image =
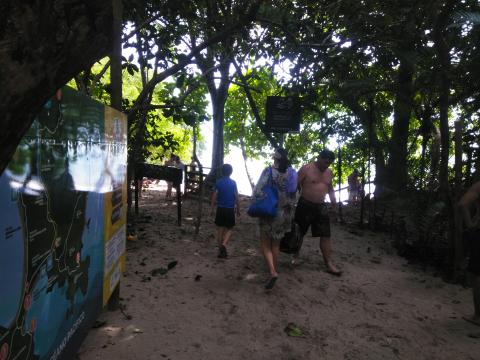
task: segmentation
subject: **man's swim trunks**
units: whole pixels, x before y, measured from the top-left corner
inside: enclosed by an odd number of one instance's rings
[[[311,226],[311,232],[313,237],[330,237],[331,233],[330,230],[330,221],[327,207],[325,203],[314,203],[307,200],[300,196],[295,213],[295,220],[299,226],[303,237],[307,232],[309,227]]]

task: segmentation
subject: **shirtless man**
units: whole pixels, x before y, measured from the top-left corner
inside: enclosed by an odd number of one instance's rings
[[[474,315],[470,317],[464,317],[464,319],[476,325],[480,326],[480,182],[477,182],[469,188],[467,192],[463,195],[458,204],[459,209],[463,218],[463,222],[467,228],[465,236],[469,242],[470,252],[470,257],[468,266],[468,270],[473,274],[472,278],[472,282],[474,309]],[[472,217],[471,209],[475,209]]]
[[[332,171],[328,168],[334,160],[335,154],[327,149],[320,152],[316,161],[303,166],[298,173],[298,185],[301,191],[301,196],[298,202],[295,214],[295,220],[299,225],[302,236],[306,234],[311,225],[312,237],[320,237],[320,247],[328,273],[339,276],[341,272],[333,263],[331,259],[332,249],[331,240],[329,211],[325,202],[325,197],[328,193],[331,204],[331,211],[336,211],[336,199],[332,184],[332,180],[333,176]]]

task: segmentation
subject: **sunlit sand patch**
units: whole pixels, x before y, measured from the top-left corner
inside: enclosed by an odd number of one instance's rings
[[[101,331],[107,332],[109,336],[118,336],[123,329],[122,327],[110,326],[106,326],[102,328]]]
[[[253,280],[257,278],[258,276],[258,274],[254,273],[250,273],[245,275],[245,280]]]

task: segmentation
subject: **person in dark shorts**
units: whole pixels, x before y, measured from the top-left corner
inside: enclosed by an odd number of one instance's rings
[[[240,215],[239,198],[236,182],[229,178],[233,171],[231,164],[224,164],[221,169],[222,177],[216,182],[211,200],[211,212],[212,216],[216,205],[215,223],[217,226],[217,238],[219,249],[218,258],[227,258],[227,253],[226,246],[232,234],[232,229],[235,225],[235,210],[238,217]]]
[[[472,283],[474,310],[474,315],[469,317],[464,317],[464,319],[473,324],[480,326],[480,182],[477,182],[469,188],[467,192],[463,195],[458,204],[459,210],[463,218],[463,222],[467,229],[464,234],[465,238],[468,242],[470,255],[469,260],[468,269],[472,274]]]
[[[297,210],[295,214],[295,220],[299,225],[300,230],[303,236],[308,232],[309,227],[311,227],[311,231],[312,237],[331,237],[329,210],[327,204],[321,202],[320,204],[311,202],[300,196],[297,206]]]
[[[311,226],[312,236],[320,238],[320,247],[328,273],[339,276],[343,273],[336,267],[332,260],[332,249],[330,227],[330,217],[329,212],[335,212],[336,199],[332,184],[333,175],[329,167],[334,160],[334,153],[328,150],[323,150],[319,155],[315,161],[303,166],[298,173],[298,185],[301,191],[301,196],[298,202],[295,214],[295,220],[299,226],[303,237]],[[325,198],[328,193],[330,199],[331,209],[325,202]]]

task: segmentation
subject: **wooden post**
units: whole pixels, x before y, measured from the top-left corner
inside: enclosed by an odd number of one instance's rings
[[[199,167],[199,173],[200,171],[199,179],[200,183],[199,184],[198,198],[197,217],[195,225],[195,235],[199,235],[199,229],[201,224],[202,212],[202,207],[204,199],[205,192],[204,187],[204,181],[203,168],[200,164]]]
[[[138,215],[139,211],[139,203],[138,205],[139,199],[139,193],[138,184],[138,180],[136,176],[136,171],[135,173],[134,180],[135,198],[135,214]]]
[[[111,95],[111,103],[112,107],[120,111],[122,107],[122,70],[121,66],[122,40],[122,28],[123,8],[121,0],[112,0],[113,24],[113,48],[111,56]],[[120,305],[120,284],[118,284],[114,290],[108,302],[108,306],[109,310],[117,310]],[[136,208],[136,213],[138,213],[138,185],[135,184],[136,188],[135,193],[136,200],[135,204]]]
[[[455,122],[455,162],[454,166],[455,176],[455,191],[453,208],[454,212],[454,265],[455,277],[457,277],[459,269],[460,270],[464,255],[462,227],[462,218],[460,213],[457,209],[456,205],[460,199],[462,188],[462,141],[463,121],[461,120]]]
[[[364,217],[365,197],[365,162],[363,162],[362,165],[361,175],[362,179],[361,182],[362,186],[361,193],[360,215],[359,224],[360,228],[363,228],[364,220],[363,222]]]
[[[110,71],[111,85],[111,106],[120,111],[122,110],[122,26],[123,8],[121,0],[112,0],[113,18],[113,43],[111,57],[111,67]]]
[[[338,211],[340,222],[343,222],[342,203],[341,202],[341,188],[342,168],[342,159],[341,148],[339,144],[338,151],[338,194],[339,192],[338,199]]]
[[[177,222],[178,226],[181,226],[181,200],[182,202],[181,188],[180,184],[177,184],[175,188],[176,188],[177,202]]]

